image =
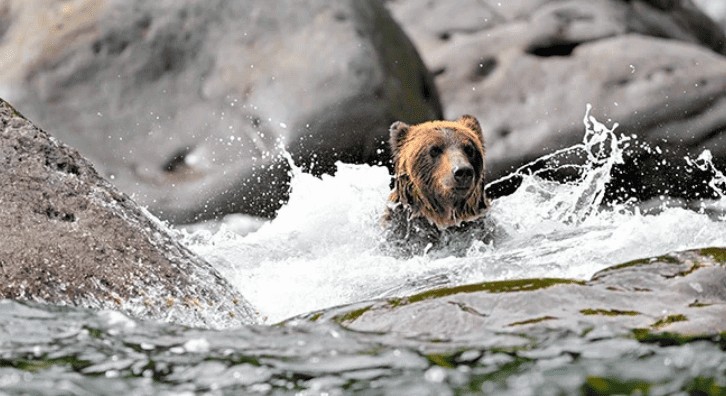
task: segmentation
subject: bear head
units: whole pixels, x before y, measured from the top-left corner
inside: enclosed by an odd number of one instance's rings
[[[485,155],[484,138],[479,123],[474,116],[465,115],[455,121],[433,121],[411,126],[401,122],[396,122],[390,126],[390,145],[394,162],[394,188],[390,195],[389,200],[408,211],[408,219],[423,217],[440,229],[456,226],[462,222],[474,220],[483,215],[489,204],[484,191]]]

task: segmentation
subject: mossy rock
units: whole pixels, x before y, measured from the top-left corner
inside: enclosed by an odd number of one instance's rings
[[[482,329],[504,332],[524,333],[539,328],[566,330],[583,334],[605,326],[615,332],[630,336],[638,329],[652,335],[660,333],[679,334],[685,337],[706,337],[726,331],[726,268],[723,264],[726,248],[713,247],[704,249],[672,253],[658,257],[641,259],[613,266],[597,273],[587,282],[568,279],[525,279],[501,281],[430,290],[408,297],[385,299],[332,309],[307,315],[303,320],[334,321],[352,330],[372,332],[394,332],[412,336],[423,335],[429,338],[449,338],[464,337]]]

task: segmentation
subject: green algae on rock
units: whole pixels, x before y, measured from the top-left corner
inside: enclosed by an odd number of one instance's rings
[[[558,318],[551,316],[541,316],[543,317],[539,317],[520,321],[511,323],[506,326],[511,327],[540,323],[546,321],[552,320],[556,320]]]
[[[706,248],[699,250],[700,254],[704,255],[709,256],[721,264],[726,264],[726,248]]]
[[[560,329],[583,334],[605,326],[620,334],[630,334],[635,329],[647,329],[691,335],[698,334],[717,334],[726,330],[726,287],[726,269],[718,260],[724,248],[709,248],[667,254],[659,257],[640,259],[608,268],[597,273],[587,282],[568,279],[532,279],[500,281],[430,290],[411,296],[385,299],[322,311],[314,315],[318,321],[333,321],[353,330],[369,332],[399,332],[409,336],[424,335],[436,338],[450,338],[465,337],[472,332],[483,329],[510,332],[541,328]]]
[[[685,315],[679,314],[674,315],[670,315],[660,319],[650,326],[651,328],[660,329],[668,326],[669,324],[679,322],[687,321],[689,319]]]
[[[584,309],[579,312],[584,315],[595,315],[616,316],[631,316],[640,315],[640,313],[636,311],[624,311],[612,309]]]

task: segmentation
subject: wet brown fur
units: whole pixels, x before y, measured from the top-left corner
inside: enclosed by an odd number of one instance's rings
[[[393,204],[388,210],[386,218],[390,220],[393,217],[391,211],[406,210],[409,220],[421,217],[426,219],[440,230],[459,225],[463,222],[475,220],[483,215],[489,204],[484,192],[484,166],[485,150],[483,134],[478,122],[474,117],[466,115],[455,121],[433,121],[411,126],[398,122],[391,125],[391,148],[394,158],[394,188],[389,197],[389,201]],[[473,167],[474,175],[470,190],[465,193],[455,193],[452,184],[453,176],[452,169],[467,162]],[[432,157],[432,148],[439,154]]]

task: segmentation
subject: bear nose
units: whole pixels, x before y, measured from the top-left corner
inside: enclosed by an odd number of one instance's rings
[[[454,177],[457,183],[464,184],[470,182],[474,175],[473,167],[468,166],[463,167],[459,167],[455,168],[454,173]]]

